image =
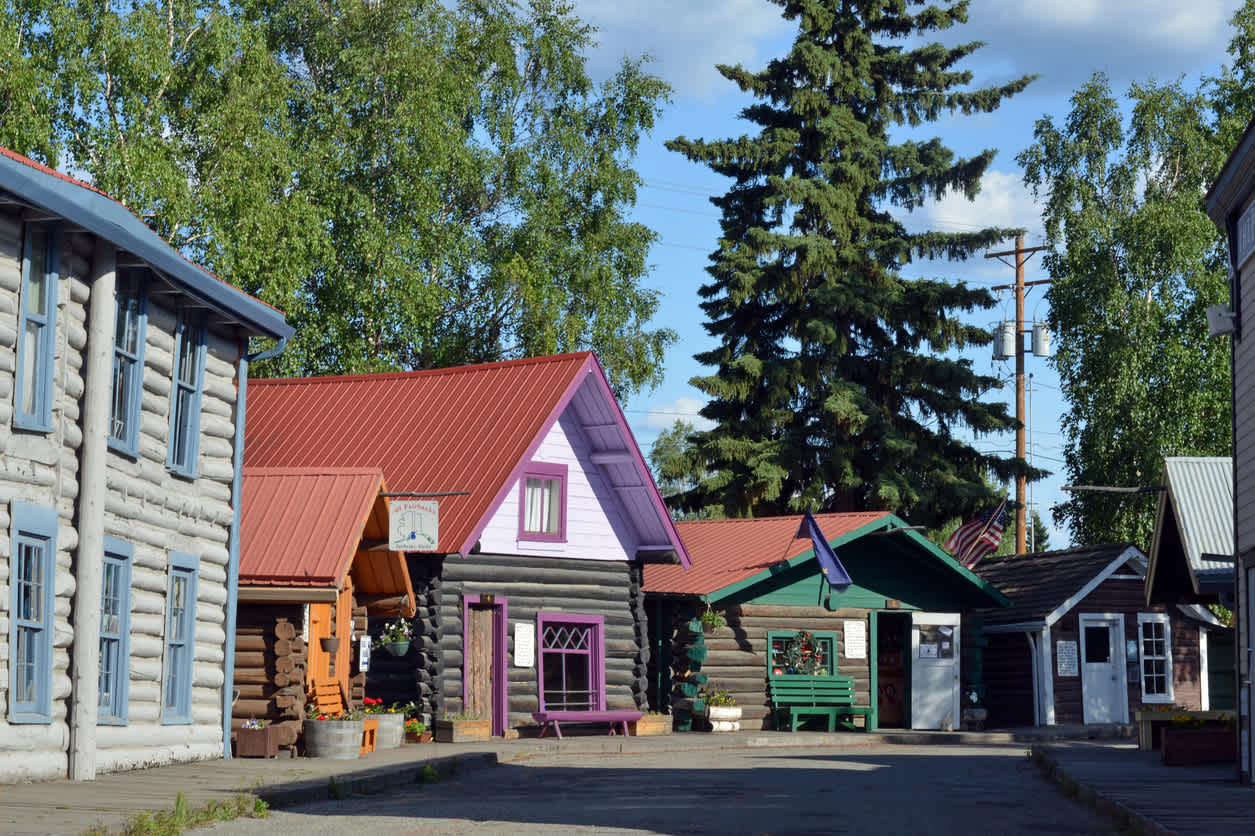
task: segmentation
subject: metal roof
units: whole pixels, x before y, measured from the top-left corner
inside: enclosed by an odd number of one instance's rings
[[[245,467],[242,479],[241,555],[239,577],[240,585],[339,588],[356,552],[368,516],[383,489],[383,475],[380,469],[324,468],[273,469]]]
[[[219,279],[184,257],[121,203],[92,186],[51,169],[6,148],[0,147],[0,193],[6,193],[21,202],[44,210],[78,226],[138,257],[177,288],[224,318],[245,328],[251,333],[286,340],[295,330],[286,322],[282,312]]]
[[[676,526],[692,560],[692,566],[686,570],[674,565],[647,565],[644,569],[643,588],[650,593],[708,595],[761,573],[789,560],[811,552],[813,547],[808,537],[797,538],[802,515],[772,517],[678,522]],[[830,513],[813,515],[824,536],[832,541],[889,517],[889,511],[859,513]]]
[[[429,370],[366,375],[249,381],[245,460],[250,467],[382,467],[392,492],[449,493],[439,499],[439,540],[435,552],[467,554],[551,427],[568,409],[585,433],[595,462],[634,521],[641,544],[656,552],[666,550],[687,565],[688,556],[597,359],[591,352]]]
[[[1233,470],[1231,457],[1165,457],[1164,476],[1166,499],[1170,501],[1192,571],[1196,573],[1210,571],[1232,571],[1234,547],[1233,532]]]

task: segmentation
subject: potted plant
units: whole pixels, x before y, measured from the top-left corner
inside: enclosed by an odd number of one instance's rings
[[[1216,721],[1205,720],[1185,712],[1173,716],[1171,723],[1161,730],[1161,757],[1164,764],[1179,765],[1221,762],[1235,762],[1237,758],[1237,741],[1236,728],[1227,715],[1223,715]]]
[[[472,712],[462,712],[452,713],[446,712],[443,717],[435,720],[435,738],[436,742],[455,743],[491,739],[491,720],[483,719],[477,714]]]
[[[237,732],[236,745],[236,756],[243,758],[276,758],[278,753],[279,728],[269,725],[265,719],[251,719],[246,721]]]
[[[384,706],[381,699],[367,697],[363,699],[363,712],[367,720],[373,719],[377,722],[375,746],[380,749],[397,748],[403,743],[404,735],[405,707],[397,704]]]
[[[707,709],[707,718],[713,732],[731,732],[740,730],[740,722],[742,711],[736,700],[726,687],[718,683],[712,683],[702,692],[702,697]]]
[[[380,642],[388,653],[398,657],[406,655],[414,636],[412,623],[402,618],[397,618],[385,624],[383,631],[380,636]]]
[[[976,686],[969,686],[964,692],[961,719],[961,725],[964,730],[973,731],[983,731],[987,717],[987,710],[982,704],[981,689]]]
[[[632,726],[632,735],[637,736],[662,735],[673,733],[673,717],[669,714],[654,712],[650,712],[642,715]]]
[[[708,607],[700,614],[699,619],[705,632],[712,632],[726,626],[726,620],[723,614]]]
[[[356,759],[360,756],[363,742],[364,726],[361,713],[356,711],[346,711],[336,714],[323,713],[312,703],[307,710],[307,715],[303,727],[304,745],[308,756],[335,759]]]
[[[411,718],[404,721],[404,730],[405,742],[410,743],[424,743],[431,742],[433,735],[431,730],[427,729],[426,725],[418,718]]]

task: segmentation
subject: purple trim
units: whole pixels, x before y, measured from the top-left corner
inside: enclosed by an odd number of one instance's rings
[[[492,705],[492,735],[503,737],[507,723],[506,708],[508,704],[508,693],[507,688],[508,672],[506,655],[508,612],[508,599],[503,596],[463,595],[462,617],[463,653],[462,702],[464,711],[467,707],[468,685],[467,661],[469,648],[469,612],[471,605],[484,603],[482,599],[487,596],[492,598],[493,621],[492,676],[493,682]]]
[[[657,485],[623,414],[621,406],[610,387],[608,380],[596,357],[589,358],[594,363],[599,374],[594,375],[594,379],[613,408],[615,419],[621,430],[630,450],[636,466],[648,484],[650,491],[650,499],[664,526],[671,544],[685,569],[689,568],[691,563],[688,553],[675,527],[674,521],[658,489]]]
[[[466,557],[508,495],[509,489],[528,465],[554,425],[558,420],[578,391],[586,375],[594,369],[600,370],[600,366],[592,353],[577,371],[564,393],[541,426],[538,432],[501,486],[496,496],[459,550],[461,556]],[[607,383],[606,392],[610,391]],[[600,374],[604,379],[604,371]]]
[[[592,680],[590,690],[594,692],[597,704],[590,710],[603,712],[606,702],[604,632],[604,617],[600,615],[576,614],[553,612],[538,612],[537,617],[537,634],[536,641],[537,663],[537,682],[538,704],[542,713],[547,711],[544,689],[544,655],[545,651],[544,632],[547,624],[561,623],[589,625],[593,627],[592,646],[588,652],[590,659],[589,673]]]
[[[524,468],[519,477],[519,504],[518,539],[525,541],[556,542],[566,542],[567,527],[568,473],[567,465],[532,461]],[[559,523],[557,533],[550,533],[525,530],[525,523],[527,508],[527,480],[530,476],[544,480],[558,480],[560,493]]]

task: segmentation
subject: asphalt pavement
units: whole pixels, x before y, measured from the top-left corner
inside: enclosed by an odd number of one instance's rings
[[[822,772],[836,769],[845,785],[867,771],[852,767],[867,758],[890,758],[903,779],[930,762],[934,768],[897,787],[914,809],[915,788],[927,782],[988,800],[983,813],[967,810],[962,821],[969,833],[1016,832],[999,826],[1027,807],[999,807],[1000,777],[1032,768],[1035,792],[1059,807],[1075,799],[1110,823],[1107,832],[1255,834],[1255,793],[1237,783],[1235,767],[1164,767],[1152,753],[1139,752],[1128,728],[1051,727],[1000,732],[788,732],[690,733],[651,737],[569,736],[562,740],[522,739],[460,744],[417,744],[379,751],[348,761],[303,758],[215,760],[103,775],[90,782],[48,781],[0,786],[0,834],[80,834],[94,826],[99,833],[117,830],[139,811],[170,810],[180,793],[192,807],[246,793],[258,795],[279,811],[332,799],[393,798],[396,790],[422,784],[431,793],[480,797],[517,782],[544,781],[545,769],[563,769],[561,786],[597,783],[606,798],[616,781],[638,784],[648,797],[674,797],[703,782],[702,774],[722,774],[725,761],[776,767],[796,759],[819,766],[806,774],[828,787]],[[842,820],[829,815],[799,831],[783,827],[779,808],[765,800],[741,811],[778,825],[773,829],[754,830],[758,819],[735,817],[729,832],[834,832]],[[512,832],[544,832],[555,823],[527,810],[520,799],[519,810],[504,819]],[[756,798],[752,780],[729,769],[725,779],[742,785],[741,794]],[[822,806],[859,797],[831,792]],[[638,820],[638,832],[687,832],[651,829],[650,821]],[[404,832],[466,832],[449,823],[446,828]],[[359,813],[369,815],[382,801],[370,799]],[[650,763],[669,766],[666,775],[652,774]],[[1039,774],[1054,780],[1055,788],[1047,793]],[[476,817],[453,816],[449,822],[474,822]],[[934,823],[925,807],[918,823]],[[1082,832],[1065,830],[1030,828],[1031,832]],[[900,810],[887,799],[879,803],[888,810]],[[590,822],[574,821],[572,827],[597,827]],[[895,832],[889,829],[844,832]],[[770,751],[770,760],[754,757]],[[916,828],[916,832],[949,832]]]

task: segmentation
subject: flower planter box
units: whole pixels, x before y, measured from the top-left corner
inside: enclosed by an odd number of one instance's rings
[[[404,738],[404,724],[405,716],[401,713],[384,713],[375,715],[378,725],[376,744],[376,749],[388,749],[400,747]]]
[[[272,726],[262,728],[242,728],[237,731],[236,748],[236,756],[242,758],[277,758],[279,743],[279,728]]]
[[[638,720],[630,724],[631,734],[637,736],[664,735],[671,734],[673,730],[673,719],[671,715],[654,714],[644,715]]]
[[[486,740],[491,739],[491,721],[486,719],[480,720],[455,720],[437,719],[435,723],[435,742],[452,743]]]
[[[708,706],[707,711],[707,717],[712,732],[734,732],[740,730],[740,722],[743,709],[739,706]]]
[[[433,739],[433,732],[430,730],[425,730],[419,733],[405,732],[405,742],[408,744],[431,743]]]
[[[1237,736],[1234,730],[1226,728],[1177,728],[1169,726],[1160,730],[1162,762],[1167,765],[1188,765],[1192,764],[1237,762]]]
[[[1206,723],[1224,721],[1233,715],[1233,711],[1209,710],[1177,710],[1171,711],[1139,710],[1134,713],[1134,719],[1138,727],[1139,750],[1147,751],[1160,748],[1160,737],[1162,730],[1173,725],[1173,718],[1183,716]]]
[[[364,725],[361,720],[307,720],[303,723],[303,732],[307,756],[335,759],[358,759],[361,753],[363,741]]]

